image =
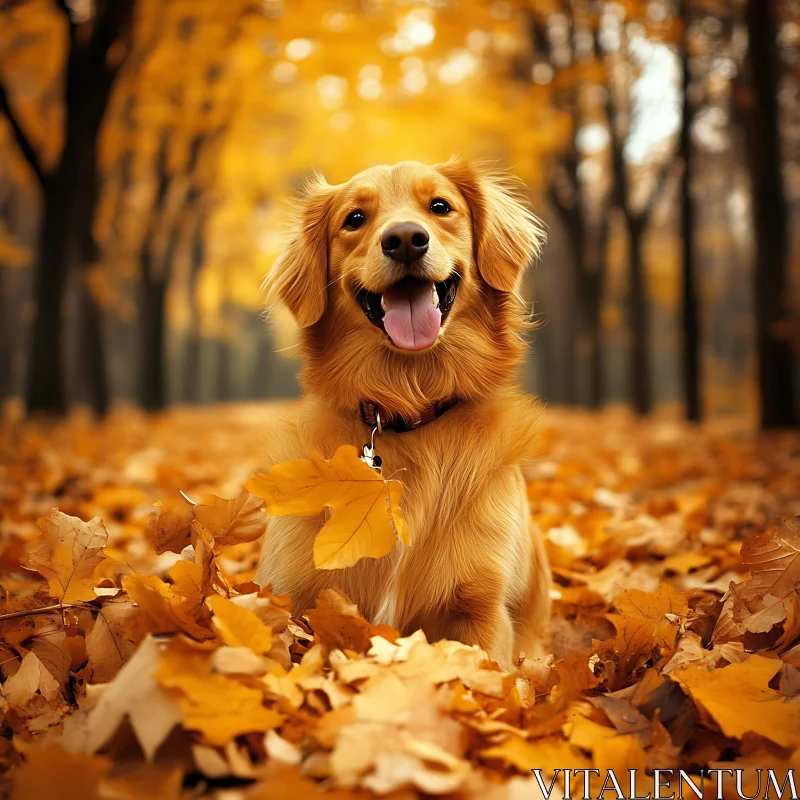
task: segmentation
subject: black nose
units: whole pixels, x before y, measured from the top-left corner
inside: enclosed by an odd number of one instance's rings
[[[385,229],[381,237],[381,244],[383,252],[395,261],[408,264],[419,259],[427,252],[429,241],[429,234],[421,225],[411,222],[402,222],[391,225]]]

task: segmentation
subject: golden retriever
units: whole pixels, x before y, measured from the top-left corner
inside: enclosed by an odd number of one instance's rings
[[[283,416],[270,438],[270,463],[308,456],[313,449],[329,458],[340,445],[367,443],[379,413],[383,431],[374,441],[384,472],[404,482],[403,510],[410,527],[412,543],[379,560],[364,559],[348,570],[315,570],[311,546],[324,520],[305,517],[271,518],[255,580],[292,595],[295,613],[310,607],[320,589],[341,588],[369,620],[390,624],[406,635],[421,627],[431,641],[446,637],[481,646],[501,665],[512,666],[520,654],[539,655],[549,650],[549,569],[540,536],[531,527],[522,468],[536,456],[537,402],[521,393],[516,382],[525,349],[526,309],[518,294],[522,273],[541,248],[543,231],[507,176],[456,158],[434,167],[412,162],[371,168],[338,186],[312,180],[300,202],[297,230],[265,280],[270,299],[287,305],[301,328],[303,399]]]

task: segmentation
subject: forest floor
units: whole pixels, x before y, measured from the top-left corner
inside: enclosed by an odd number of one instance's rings
[[[745,768],[741,789],[753,796],[757,767],[784,772],[800,763],[800,526],[800,433],[755,435],[733,424],[692,427],[664,416],[638,422],[624,412],[547,412],[540,461],[528,480],[533,517],[546,540],[553,569],[554,654],[505,673],[476,648],[449,642],[427,643],[421,632],[403,639],[385,626],[372,627],[340,594],[326,592],[306,615],[291,617],[290,602],[252,583],[265,512],[259,499],[240,491],[263,457],[265,405],[172,410],[156,416],[121,410],[99,422],[78,413],[61,422],[6,422],[0,429],[0,795],[15,798],[259,798],[305,800],[324,788],[332,798],[388,796],[395,800],[431,795],[494,800],[542,797],[556,774],[554,797],[566,796],[561,769],[615,769],[621,789],[587,772],[573,778],[573,794],[582,797],[585,774],[593,797],[629,796],[629,769],[639,769],[639,794],[653,791],[652,769],[682,769],[698,783],[702,768]],[[706,777],[706,797],[717,791]]]

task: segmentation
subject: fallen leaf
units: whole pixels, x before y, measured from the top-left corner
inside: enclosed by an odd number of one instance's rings
[[[214,539],[217,546],[226,546],[255,541],[260,538],[266,528],[268,518],[264,506],[264,501],[243,489],[238,497],[229,501],[215,496],[210,504],[193,506],[195,517],[208,531]]]
[[[227,676],[211,673],[211,653],[191,648],[189,642],[177,638],[172,641],[154,675],[162,686],[176,691],[183,716],[183,724],[187,729],[200,731],[209,744],[222,746],[238,735],[251,732],[265,732],[279,725],[284,716],[273,709],[264,706],[262,692],[247,686]]]
[[[55,698],[59,691],[60,684],[45,667],[35,653],[29,652],[22,660],[15,674],[10,677],[2,686],[2,693],[9,704],[22,708],[27,706],[34,694],[38,693],[48,700]]]
[[[272,647],[273,639],[271,630],[251,611],[219,595],[213,595],[207,601],[213,613],[212,624],[226,644],[233,647],[249,647],[257,656],[265,655]]]
[[[529,774],[534,769],[540,769],[543,774],[552,774],[553,768],[568,769],[583,769],[589,766],[588,760],[575,748],[561,739],[541,739],[534,741],[529,741],[516,736],[510,736],[503,742],[480,751],[479,755],[483,761],[498,760],[513,767],[523,774]]]
[[[387,626],[373,626],[359,614],[357,606],[337,590],[327,589],[320,592],[316,599],[314,608],[309,610],[306,615],[317,639],[328,648],[336,648],[352,650],[358,652],[365,652],[371,647],[371,637],[380,636],[396,640],[398,633]]]
[[[788,645],[800,628],[796,600],[800,585],[800,518],[785,518],[758,535],[745,541],[741,549],[742,561],[752,575],[747,581],[731,585],[723,598],[723,604],[713,634],[714,642],[740,640],[750,649],[759,649],[773,643],[781,634],[780,628],[767,639],[763,639],[790,617],[784,632],[790,632]]]
[[[635,770],[634,775],[644,777],[645,773],[646,759],[645,752],[638,737],[631,735],[619,735],[604,739],[598,742],[593,752],[593,764],[605,775],[613,775],[622,781],[621,788],[624,794],[630,787],[629,770]],[[604,792],[599,796],[605,796]]]
[[[54,509],[48,516],[36,520],[42,534],[27,558],[29,565],[47,578],[50,596],[64,604],[95,600],[93,576],[94,570],[105,557],[104,550],[108,537],[100,517],[95,517],[87,523]]]
[[[90,677],[93,682],[102,683],[110,682],[117,674],[126,661],[132,656],[142,639],[132,622],[137,613],[133,603],[128,598],[104,603],[103,607],[98,612],[91,631],[87,637],[85,645]]]
[[[200,566],[188,561],[179,561],[169,573],[176,578],[176,582],[170,586],[154,575],[132,575],[123,577],[123,587],[148,620],[151,632],[160,633],[183,632],[199,640],[209,639],[214,635],[209,626],[211,615],[204,603],[200,588],[202,581],[202,570]]]
[[[155,504],[160,510],[150,519],[145,530],[145,535],[151,543],[156,554],[161,554],[169,551],[177,554],[181,553],[183,549],[191,544],[191,524],[195,518],[193,505],[180,493],[175,493],[166,501],[160,501]]]
[[[105,757],[70,753],[56,745],[50,744],[30,748],[26,751],[23,764],[13,771],[11,778],[12,783],[11,800],[43,800],[47,798],[59,798],[59,800],[99,800],[101,796],[100,791],[100,784],[110,767],[110,760]]]
[[[768,686],[769,682],[782,666],[781,661],[754,654],[742,662],[711,671],[701,668],[689,668],[676,672],[672,677],[680,682],[691,695],[713,719],[726,736],[740,738],[749,732],[757,733],[784,747],[793,748],[800,746],[800,715],[796,706],[788,703],[783,695]]]
[[[124,720],[128,720],[148,761],[152,761],[156,752],[171,731],[181,720],[181,710],[174,698],[157,682],[154,676],[162,658],[162,647],[149,635],[130,660],[119,672],[113,682],[106,687],[96,705],[83,716],[75,716],[67,724],[61,744],[71,752],[89,754],[96,753],[109,741]]]

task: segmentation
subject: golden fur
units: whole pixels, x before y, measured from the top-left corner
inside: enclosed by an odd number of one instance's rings
[[[531,528],[522,470],[536,455],[537,404],[517,389],[517,373],[524,354],[525,307],[517,294],[523,270],[540,250],[543,232],[508,178],[457,158],[433,167],[410,162],[372,168],[337,187],[313,180],[301,200],[297,230],[266,279],[270,300],[285,303],[302,327],[304,399],[283,414],[269,440],[269,463],[307,457],[314,448],[329,458],[340,444],[362,445],[371,431],[360,419],[359,401],[374,400],[385,414],[414,419],[425,405],[458,397],[460,402],[433,422],[406,433],[387,432],[375,438],[384,473],[404,481],[404,512],[411,530],[412,544],[378,560],[365,559],[346,571],[314,570],[311,545],[321,526],[321,518],[271,518],[256,579],[292,596],[295,613],[310,607],[320,589],[339,586],[371,621],[388,623],[407,634],[422,626],[431,641],[444,637],[480,645],[506,667],[514,663],[519,653],[540,654],[549,648],[549,570],[540,537]],[[427,280],[442,281],[455,271],[462,277],[455,302],[434,345],[419,352],[400,350],[367,319],[355,297],[359,288],[379,293],[405,276],[404,267],[388,259],[380,248],[381,231],[397,221],[420,222],[430,233],[429,253],[412,267]],[[352,210],[363,209],[367,222],[355,231],[342,226]],[[436,197],[446,198],[453,211],[436,217],[428,208]]]

